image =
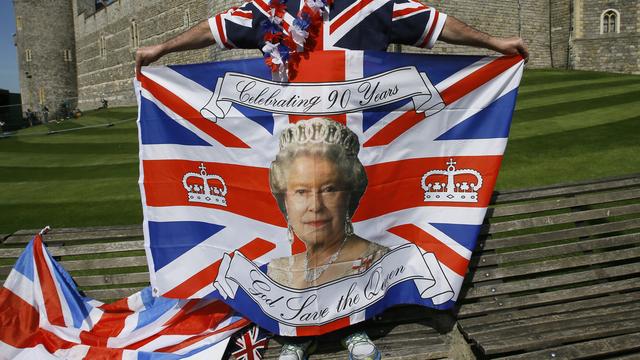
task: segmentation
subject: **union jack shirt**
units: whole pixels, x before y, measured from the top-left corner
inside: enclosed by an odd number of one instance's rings
[[[390,44],[412,45],[423,48],[432,48],[443,29],[447,16],[433,8],[413,0],[336,0],[324,10],[324,22],[315,50],[372,50],[385,51]],[[260,48],[264,45],[263,37],[265,29],[262,25],[269,17],[269,0],[254,0],[210,18],[209,24],[217,45],[224,49],[239,48],[247,49]],[[289,0],[283,26],[286,31],[292,24],[295,16],[304,4],[304,0]]]

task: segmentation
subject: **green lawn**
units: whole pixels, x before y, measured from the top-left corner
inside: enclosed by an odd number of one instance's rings
[[[141,222],[141,206],[137,182],[138,176],[137,134],[134,107],[87,112],[81,119],[23,130],[16,137],[0,139],[0,234],[28,228],[39,228],[45,225],[64,227],[133,224]],[[640,76],[543,70],[527,70],[522,84],[510,140],[498,182],[497,189],[512,189],[640,172]]]

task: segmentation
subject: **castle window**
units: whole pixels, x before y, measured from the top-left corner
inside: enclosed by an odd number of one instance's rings
[[[99,42],[100,56],[102,57],[106,57],[106,39],[104,35],[101,35],[100,38]]]
[[[184,13],[183,18],[183,27],[185,28],[189,28],[191,24],[191,21],[190,10],[187,8]]]
[[[72,60],[71,50],[67,49],[65,49],[63,53],[64,53],[64,61],[67,62],[71,62]]]
[[[133,49],[138,48],[140,44],[139,37],[139,32],[137,24],[135,20],[132,20],[131,23],[130,29],[131,41],[131,45]]]
[[[620,15],[618,11],[614,9],[608,9],[603,12],[601,16],[600,27],[600,34],[615,33],[620,33]]]
[[[22,18],[21,16],[17,16],[16,19],[16,28],[18,31],[22,30]]]
[[[30,49],[26,49],[25,54],[25,58],[26,62],[31,62],[32,60],[32,50]]]

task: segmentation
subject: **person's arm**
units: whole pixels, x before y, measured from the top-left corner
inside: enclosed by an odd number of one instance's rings
[[[475,29],[454,17],[449,15],[446,20],[445,24],[439,38],[441,40],[451,44],[463,45],[489,49],[499,52],[506,55],[513,55],[520,54],[527,62],[529,57],[528,49],[522,38],[517,37],[503,38],[494,37],[490,35]]]
[[[180,51],[199,49],[215,44],[215,40],[207,20],[204,20],[199,23],[188,30],[173,38],[163,43],[155,45],[144,47],[137,49],[135,58],[136,64],[136,73],[139,73],[142,66],[148,65],[156,61],[165,55],[173,52]]]

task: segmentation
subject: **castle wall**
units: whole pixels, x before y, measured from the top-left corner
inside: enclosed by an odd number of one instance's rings
[[[135,104],[133,88],[135,44],[134,32],[140,46],[156,44],[177,35],[208,16],[207,3],[201,0],[120,0],[92,14],[80,13],[76,18],[75,32],[77,45],[76,49],[78,60],[78,90],[80,94],[80,108],[87,109],[98,107],[102,96],[115,106]],[[210,49],[198,50],[171,54],[161,59],[157,64],[177,64],[210,61]]]
[[[551,48],[550,59],[550,66],[554,68],[561,68],[568,69],[570,65],[570,43],[572,23],[572,15],[573,11],[572,4],[572,0],[555,0],[549,2],[550,10],[549,33]]]
[[[531,55],[528,67],[533,68],[553,67],[608,71],[638,72],[638,25],[640,15],[639,2],[634,0],[488,0],[480,3],[469,1],[430,0],[425,2],[487,33],[501,37],[520,36],[527,42]],[[78,89],[81,109],[99,107],[101,98],[105,97],[114,105],[133,105],[135,101],[132,82],[134,74],[134,21],[140,46],[157,44],[182,32],[203,19],[240,4],[242,0],[120,0],[97,12],[90,6],[94,0],[75,0],[75,27]],[[180,64],[261,56],[258,50],[221,50],[212,48],[172,54],[161,59],[157,64]],[[622,18],[623,30],[620,34],[603,36],[599,34],[599,16],[605,6],[623,9]],[[433,50],[424,50],[403,46],[401,50],[405,52],[422,52],[446,54],[470,54],[477,55],[496,54],[490,51],[438,42]],[[26,3],[38,0],[13,0]],[[571,40],[572,24],[574,32]]]
[[[46,105],[51,111],[55,111],[63,101],[70,100],[73,107],[77,93],[75,58],[73,51],[74,47],[72,5],[71,0],[48,1],[44,0],[13,0],[17,25],[16,42],[18,57],[20,85],[24,112],[29,108],[33,110],[39,110]],[[70,56],[65,57],[65,49]]]
[[[578,7],[581,12],[581,19],[576,26],[576,37],[573,41],[573,61],[575,69],[599,71],[631,73],[640,73],[640,3],[636,0],[575,0],[580,3]],[[609,9],[614,9],[620,12],[620,33],[601,33],[600,24],[602,12]]]
[[[531,56],[528,67],[551,67],[550,59],[549,35],[549,22],[548,1],[540,0],[510,0],[506,1],[496,0],[490,0],[479,3],[471,1],[465,1],[434,0],[424,2],[447,14],[457,18],[479,30],[495,36],[504,37],[520,36],[524,38],[529,48]],[[454,45],[438,42],[431,51],[402,46],[402,52],[428,52],[442,54],[488,55],[497,53],[492,51],[464,46]]]

